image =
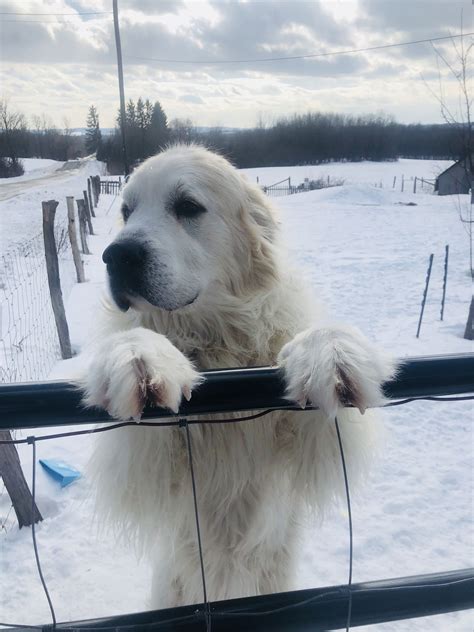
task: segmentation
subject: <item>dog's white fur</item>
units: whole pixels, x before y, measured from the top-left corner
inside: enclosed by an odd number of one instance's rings
[[[304,503],[320,511],[345,491],[333,417],[338,413],[351,485],[366,471],[375,442],[376,429],[371,410],[363,416],[359,411],[381,403],[381,384],[393,374],[393,364],[353,328],[329,325],[285,257],[273,208],[258,188],[245,180],[225,159],[200,147],[180,145],[148,160],[134,173],[124,192],[124,200],[134,211],[116,240],[130,237],[145,240],[157,264],[164,265],[168,273],[158,280],[147,271],[151,300],[131,297],[132,306],[125,314],[110,303],[105,311],[88,370],[81,382],[87,405],[105,407],[117,419],[139,418],[146,396],[156,404],[177,411],[183,394],[188,398],[201,380],[198,370],[211,368],[279,364],[284,370],[289,398],[303,405],[309,401],[321,411],[293,412],[279,411],[255,421],[233,424],[191,426],[191,431],[208,593],[211,600],[290,590],[295,556],[296,526]],[[160,607],[203,601],[190,475],[183,429],[134,427],[108,433],[99,437],[93,463],[100,512],[111,520],[155,562],[150,605]],[[197,218],[181,219],[172,214],[167,199],[178,188],[208,209]],[[354,403],[356,408],[341,408],[341,397]],[[172,301],[179,303],[172,311],[158,306]],[[197,292],[196,301],[186,305]]]

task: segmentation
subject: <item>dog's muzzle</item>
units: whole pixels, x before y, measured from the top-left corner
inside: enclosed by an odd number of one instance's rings
[[[102,258],[107,267],[112,295],[119,308],[125,310],[129,308],[131,303],[128,297],[133,295],[140,294],[140,288],[142,284],[143,273],[147,260],[147,252],[144,246],[140,242],[133,240],[123,240],[110,244],[103,253]]]

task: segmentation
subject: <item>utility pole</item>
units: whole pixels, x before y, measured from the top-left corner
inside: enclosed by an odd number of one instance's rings
[[[122,145],[122,156],[125,176],[129,176],[129,168],[126,145],[125,126],[125,101],[124,90],[123,71],[121,45],[119,26],[117,0],[113,0],[113,12],[115,37],[117,56],[117,65],[119,86],[120,102],[120,110]]]

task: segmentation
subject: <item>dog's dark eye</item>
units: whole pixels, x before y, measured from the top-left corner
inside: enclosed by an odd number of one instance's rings
[[[132,212],[132,210],[124,203],[123,203],[121,208],[121,212],[124,220],[126,222],[128,219]]]
[[[173,207],[176,214],[178,218],[193,218],[205,212],[206,210],[202,205],[195,201],[191,199],[187,198],[180,198],[174,202]]]

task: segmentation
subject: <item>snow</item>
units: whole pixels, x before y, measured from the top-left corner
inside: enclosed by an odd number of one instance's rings
[[[355,163],[351,162],[336,162],[317,165],[307,165],[287,167],[266,167],[247,169],[242,170],[248,179],[254,182],[258,176],[260,185],[268,186],[291,176],[292,185],[296,186],[303,182],[305,178],[314,179],[331,177],[330,179],[343,179],[345,184],[358,183],[378,185],[382,182],[384,188],[393,187],[393,180],[396,176],[396,188],[400,191],[402,175],[407,181],[415,177],[433,180],[441,172],[451,165],[453,161],[439,160],[427,160],[401,159],[393,162],[377,162],[367,161]]]
[[[104,172],[104,164],[93,159],[85,159],[80,161],[71,161],[67,163],[56,163],[60,168],[41,173],[31,172],[32,177],[23,176],[19,178],[3,179],[0,183],[0,251],[3,255],[10,247],[38,234],[42,229],[42,211],[41,202],[50,199],[55,199],[59,201],[56,215],[59,220],[67,218],[66,196],[73,196],[77,199],[83,199],[83,190],[87,188],[87,178],[92,175],[97,175]]]
[[[32,158],[20,158],[24,168],[24,174],[21,176],[5,179],[0,179],[7,183],[18,182],[24,182],[30,179],[35,178],[49,174],[64,166],[64,162],[50,159]]]
[[[373,187],[373,181],[391,182],[399,163],[332,165],[335,177],[351,178],[351,183],[339,187],[278,198],[283,234],[293,257],[337,320],[357,325],[371,338],[398,356],[473,352],[472,344],[462,338],[471,294],[467,237],[457,215],[457,199]],[[474,483],[472,402],[439,403],[421,402],[385,410],[386,440],[365,489],[353,494],[354,546],[354,582],[474,567],[473,518],[470,504]],[[146,560],[140,561],[109,533],[98,532],[92,509],[91,484],[85,471],[93,439],[88,435],[38,443],[38,458],[62,459],[86,475],[63,490],[41,470],[37,470],[38,503],[45,519],[36,529],[43,570],[60,621],[145,610],[151,574]],[[0,597],[0,620],[33,624],[50,620],[47,605],[40,587],[32,553],[30,530],[13,528],[0,537],[0,573],[3,582]],[[347,512],[343,509],[325,517],[321,525],[305,518],[295,589],[347,582],[348,565]],[[85,257],[87,284],[75,286],[66,305],[74,348],[79,349],[86,339],[94,309],[104,289],[104,268],[99,256],[118,228],[119,200],[103,195],[94,224],[96,234],[88,239],[93,255]],[[361,628],[368,631],[422,632],[473,631],[472,611],[453,614]],[[434,253],[434,265],[420,339],[414,338],[430,253]],[[406,161],[401,167],[406,177],[432,174],[438,167],[431,161]],[[439,321],[445,246],[450,245],[449,274],[444,322]],[[78,359],[58,363],[50,377],[58,380],[74,373]],[[31,447],[20,446],[20,455],[28,478],[31,471]],[[300,178],[315,176],[314,167],[296,167]],[[279,169],[265,169],[270,184],[280,178]],[[5,500],[0,495],[0,517]]]

